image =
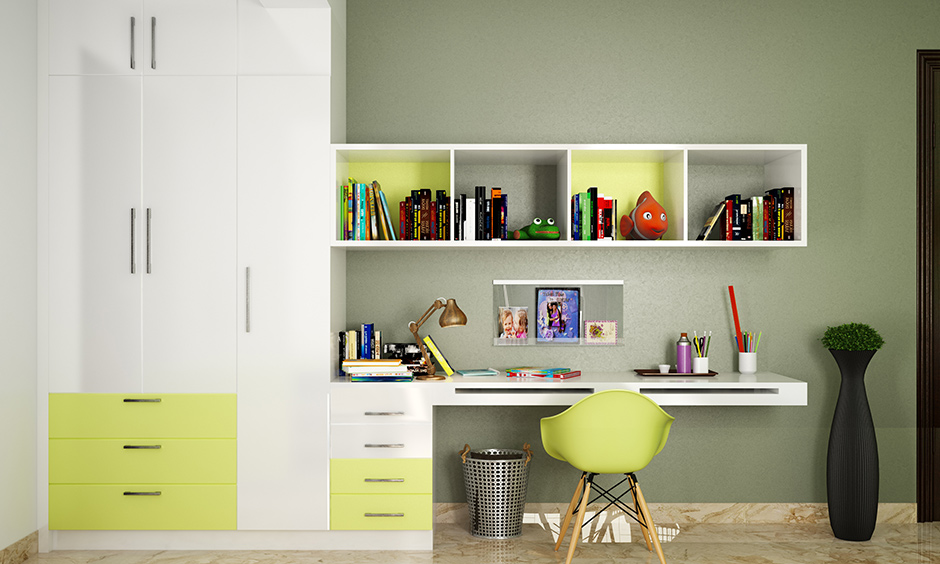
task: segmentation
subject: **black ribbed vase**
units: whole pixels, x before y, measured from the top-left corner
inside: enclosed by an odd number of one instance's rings
[[[841,374],[841,385],[830,432],[827,461],[827,494],[830,524],[836,538],[852,541],[866,541],[871,538],[876,524],[879,486],[879,466],[875,431],[864,383],[865,370],[876,351],[852,351],[829,349],[838,364]]]

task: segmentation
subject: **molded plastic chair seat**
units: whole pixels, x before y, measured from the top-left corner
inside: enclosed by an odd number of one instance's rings
[[[625,474],[628,490],[615,497],[610,490],[599,488],[600,494],[594,501],[603,498],[635,518],[640,524],[648,549],[655,550],[661,563],[665,561],[652,519],[634,473],[644,468],[664,447],[674,418],[647,396],[627,390],[607,390],[586,397],[559,414],[541,419],[541,435],[544,448],[550,456],[568,463],[583,472],[563,522],[554,550],[559,548],[573,515],[577,513],[577,521],[570,543],[566,564],[571,562],[588,503],[589,494],[596,474]],[[628,493],[633,494],[634,508],[627,507],[619,499]]]

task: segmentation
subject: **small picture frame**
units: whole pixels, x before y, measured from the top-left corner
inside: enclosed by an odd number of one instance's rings
[[[617,321],[613,320],[589,320],[584,322],[584,344],[609,345],[615,345],[617,342]]]
[[[501,341],[508,341],[516,339],[522,339],[524,340],[528,338],[528,307],[514,306],[498,308],[497,323],[498,334]]]
[[[536,288],[536,308],[537,322],[536,341],[543,343],[578,343],[580,336],[580,288]]]

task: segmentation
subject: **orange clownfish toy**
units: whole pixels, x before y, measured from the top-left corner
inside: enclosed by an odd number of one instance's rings
[[[627,215],[622,216],[620,223],[620,232],[625,239],[640,240],[655,240],[661,238],[668,228],[668,220],[664,209],[651,195],[648,191],[644,191],[639,197],[635,208]]]

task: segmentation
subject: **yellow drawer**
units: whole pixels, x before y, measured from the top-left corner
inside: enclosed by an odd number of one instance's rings
[[[236,438],[236,394],[49,394],[49,438]]]
[[[236,485],[149,485],[133,484],[129,485],[50,485],[49,490],[49,528],[53,530],[234,530],[236,526]]]
[[[387,495],[335,494],[330,497],[331,530],[431,530],[433,521],[432,494]]]
[[[330,476],[331,494],[432,494],[432,460],[427,458],[419,459],[331,459],[330,464]]]
[[[178,483],[193,484],[234,484],[236,480],[236,439],[157,439],[148,441],[108,439],[51,439],[49,443],[49,482],[55,484],[125,484],[129,483],[166,484]]]

